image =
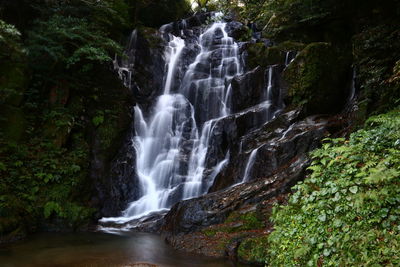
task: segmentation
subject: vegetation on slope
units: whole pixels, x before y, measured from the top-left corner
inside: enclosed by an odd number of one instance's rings
[[[309,168],[313,173],[304,181],[294,187],[295,192],[290,198],[288,206],[276,207],[272,217],[275,224],[275,230],[270,236],[269,250],[270,258],[266,261],[272,266],[397,266],[400,262],[399,252],[400,246],[400,108],[388,113],[372,117],[367,120],[365,128],[352,134],[349,140],[341,139],[328,140],[321,148],[312,153],[313,162]]]

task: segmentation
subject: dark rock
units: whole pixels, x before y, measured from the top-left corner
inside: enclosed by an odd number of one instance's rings
[[[283,65],[285,62],[285,52],[280,49],[276,47],[269,47],[262,43],[246,43],[242,49],[245,51],[244,56],[245,65],[247,70],[251,70],[258,66],[265,68],[270,65],[274,65],[278,64]]]
[[[212,16],[213,12],[199,12],[189,17],[188,18],[173,22],[166,24],[161,26],[160,31],[163,33],[170,33],[176,36],[181,36],[182,32],[183,31],[187,36],[187,31],[188,29],[192,30],[193,29],[198,28],[205,24],[208,19]]]
[[[134,198],[136,193],[131,189],[135,189],[135,173],[134,169],[135,157],[135,152],[131,142],[131,133],[133,125],[132,111],[134,103],[132,92],[121,84],[121,82],[116,75],[108,70],[99,71],[99,82],[102,86],[97,93],[98,98],[96,102],[89,102],[84,104],[94,114],[88,114],[92,117],[97,116],[95,112],[102,111],[104,119],[102,123],[96,126],[91,123],[87,130],[90,142],[90,176],[92,188],[90,205],[98,210],[97,217],[110,216],[115,216],[126,207],[127,203]],[[112,111],[107,113],[105,110]]]
[[[291,111],[280,115],[263,126],[241,137],[236,143],[240,142],[240,147],[231,159],[226,167],[216,178],[210,192],[218,191],[231,185],[242,181],[244,177],[244,172],[250,156],[250,154],[253,150],[258,149],[254,164],[250,171],[250,180],[269,176],[273,174],[288,162],[297,157],[301,156],[317,146],[318,142],[326,135],[328,122],[326,121],[312,118],[292,124],[291,123],[299,113],[295,111]]]
[[[296,122],[299,117],[299,110],[294,110],[283,113],[263,126],[247,134],[242,137],[242,152],[234,154],[228,166],[216,181],[212,190],[220,190],[194,199],[186,200],[175,204],[166,216],[161,231],[166,237],[167,242],[178,249],[215,256],[227,256],[236,260],[241,242],[247,238],[263,236],[273,229],[269,219],[274,203],[285,200],[290,188],[305,176],[305,171],[309,163],[307,152],[315,148],[325,135],[343,123],[339,117],[324,118],[316,116],[307,118],[305,120]],[[252,210],[256,214],[262,214],[266,229],[258,232],[253,228],[247,233],[242,224],[229,225],[232,219],[232,214],[239,211],[245,214]],[[240,177],[249,152],[259,147],[259,153],[250,182],[236,184],[232,187],[226,188],[236,182],[241,182],[231,177]],[[215,235],[215,238],[207,237],[207,235]],[[227,234],[232,232],[240,231],[236,234]],[[206,244],[213,244],[212,249]]]
[[[206,167],[209,168],[214,167],[218,162],[222,161],[229,149],[233,154],[237,149],[240,138],[248,132],[250,132],[261,126],[267,120],[268,114],[268,104],[264,103],[250,108],[238,113],[213,121],[213,135],[210,137],[208,154],[206,160]]]
[[[256,67],[256,68],[240,76],[236,76],[232,81],[232,112],[237,112],[255,105],[261,101],[265,95],[265,83],[264,76],[265,70],[260,67]]]
[[[100,189],[102,197],[101,204],[102,207],[100,211],[101,216],[117,216],[120,212],[126,208],[129,202],[139,199],[140,190],[138,184],[137,174],[135,169],[136,159],[136,152],[133,146],[129,133],[128,136],[115,157],[110,163],[110,169],[106,171],[106,178]]]
[[[229,36],[233,38],[238,41],[247,41],[249,40],[251,36],[251,29],[241,23],[236,21],[231,21],[226,24],[226,28],[225,29]]]
[[[244,172],[250,156],[250,154],[253,150],[258,149],[254,163],[247,178],[251,180],[269,176],[273,174],[288,162],[295,158],[299,157],[316,148],[325,135],[331,132],[337,131],[336,127],[340,128],[343,122],[335,118],[328,120],[316,117],[310,117],[302,121],[296,122],[292,124],[289,122],[297,116],[298,112],[291,112],[279,116],[262,127],[242,137],[240,141],[241,147],[226,167],[216,178],[209,192],[213,192],[242,181],[244,177]]]
[[[118,66],[125,67],[119,70],[121,78],[125,81],[125,85],[133,91],[136,101],[144,106],[149,106],[151,101],[162,92],[163,86],[163,77],[165,70],[164,51],[166,42],[159,34],[156,30],[149,28],[142,27],[133,31],[126,49],[125,53],[128,58],[118,59]]]
[[[199,12],[192,16],[186,19],[185,18],[186,24],[186,28],[190,28],[202,26],[212,15],[214,13],[210,12]]]
[[[232,112],[237,112],[256,105],[269,99],[273,105],[272,110],[275,111],[283,106],[281,95],[281,86],[282,88],[281,74],[284,68],[284,65],[273,65],[275,66],[270,66],[266,69],[258,67],[242,75],[235,77],[232,81],[232,106],[231,108]],[[268,86],[270,77],[271,79],[271,91],[268,97]],[[270,76],[270,70],[271,72],[271,77]]]

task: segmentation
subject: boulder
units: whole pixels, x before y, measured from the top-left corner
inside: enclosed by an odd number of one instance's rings
[[[242,49],[245,51],[245,63],[246,69],[253,69],[258,66],[265,68],[269,65],[281,64],[285,64],[285,54],[281,51],[275,47],[268,47],[263,43],[246,43]]]
[[[256,105],[264,101],[271,100],[274,105],[273,110],[276,110],[282,107],[281,90],[282,85],[281,74],[285,66],[283,65],[276,65],[267,67],[266,69],[258,67],[242,75],[237,76],[231,81],[232,91],[232,101],[231,112],[238,112]],[[271,91],[268,97],[268,84],[271,82]],[[271,78],[268,71],[272,71]],[[271,81],[269,81],[270,77]]]
[[[256,68],[242,75],[237,76],[233,79],[231,83],[232,89],[232,101],[231,112],[237,112],[255,105],[258,104],[265,94],[265,70],[260,67],[256,67]]]
[[[298,51],[301,51],[305,46],[304,44],[295,42],[285,42],[275,45],[269,41],[267,42],[247,43],[241,48],[244,52],[244,56],[246,69],[250,70],[258,66],[265,68],[270,65],[283,65],[287,63],[288,57],[287,59],[288,53],[292,55],[292,59],[294,54]]]
[[[312,43],[299,53],[283,72],[283,78],[287,85],[287,90],[284,94],[285,103],[292,105],[303,106],[306,115],[313,114],[332,114],[340,111],[343,107],[346,101],[346,96],[347,84],[350,79],[350,60],[342,54],[338,53],[332,45],[327,43]]]
[[[235,21],[231,21],[226,24],[226,28],[225,29],[230,37],[234,38],[237,41],[246,41],[250,40],[251,36],[251,29],[248,27],[239,22]]]

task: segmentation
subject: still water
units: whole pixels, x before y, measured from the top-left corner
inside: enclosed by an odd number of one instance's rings
[[[114,235],[102,233],[70,233],[66,234],[54,233],[44,233],[31,236],[26,240],[5,246],[0,246],[0,266],[5,267],[58,266],[56,267],[73,266],[91,267],[104,266],[152,266],[154,265],[135,265],[139,263],[155,264],[154,266],[160,266],[195,267],[199,266],[212,267],[228,267],[237,266],[226,260],[210,258],[176,251],[166,244],[161,237],[152,234],[140,233],[125,235]]]

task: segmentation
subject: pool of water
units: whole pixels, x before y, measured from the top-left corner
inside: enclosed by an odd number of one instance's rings
[[[101,233],[68,233],[64,234],[56,233],[43,233],[33,235],[23,241],[4,246],[0,246],[0,266],[5,267],[23,266],[24,267],[39,266],[43,267],[50,266],[88,266],[92,267],[99,266],[153,266],[151,265],[136,265],[140,263],[154,264],[156,266],[165,266],[190,267],[203,266],[207,267],[228,266],[238,266],[226,260],[210,258],[181,252],[175,250],[166,244],[160,236],[151,234],[141,233],[137,233],[126,235],[116,235]]]

